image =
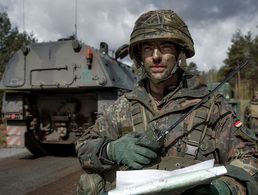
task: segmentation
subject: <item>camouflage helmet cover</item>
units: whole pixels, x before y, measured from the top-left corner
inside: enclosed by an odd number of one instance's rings
[[[150,11],[141,15],[135,23],[135,25],[130,37],[129,54],[132,59],[136,61],[136,66],[140,66],[140,62],[139,57],[136,50],[138,44],[145,41],[149,41],[155,39],[168,40],[180,46],[184,50],[186,59],[194,56],[195,51],[194,50],[194,44],[187,26],[184,22],[176,13],[171,10],[158,10],[156,11]]]

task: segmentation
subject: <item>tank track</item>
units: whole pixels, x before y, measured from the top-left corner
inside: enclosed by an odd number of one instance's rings
[[[38,156],[44,156],[48,154],[46,150],[42,147],[40,142],[37,141],[32,131],[28,131],[26,132],[25,133],[25,146],[33,155]]]

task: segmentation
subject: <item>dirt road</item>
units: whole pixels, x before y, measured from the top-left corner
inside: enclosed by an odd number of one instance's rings
[[[76,185],[78,181],[79,177],[83,172],[76,157],[60,157],[48,156],[44,157],[36,158],[29,153],[24,153],[24,154],[16,156],[0,159],[0,194],[7,195],[5,194],[12,195],[12,194],[19,195],[27,194],[31,195],[35,194],[40,195],[50,194],[59,195],[72,194],[76,194]]]

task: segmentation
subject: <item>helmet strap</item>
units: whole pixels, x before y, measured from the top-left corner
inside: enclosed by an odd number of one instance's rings
[[[181,50],[178,57],[178,63],[180,60],[180,65],[178,65],[182,68],[180,69],[186,70],[187,66],[186,57],[184,50]]]

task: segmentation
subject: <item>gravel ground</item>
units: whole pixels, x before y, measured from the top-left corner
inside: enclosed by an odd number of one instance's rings
[[[13,148],[12,150],[5,149],[4,151],[0,150],[1,154],[6,153],[9,155],[16,155],[11,157],[0,159],[0,195],[76,195],[76,187],[80,177],[80,175],[84,173],[81,167],[77,158],[68,156],[66,157],[49,156],[39,157],[35,158],[29,153],[23,150],[19,149],[18,150]]]
[[[0,159],[3,159],[9,157],[20,155],[26,154],[30,154],[30,152],[25,148],[0,148]]]

